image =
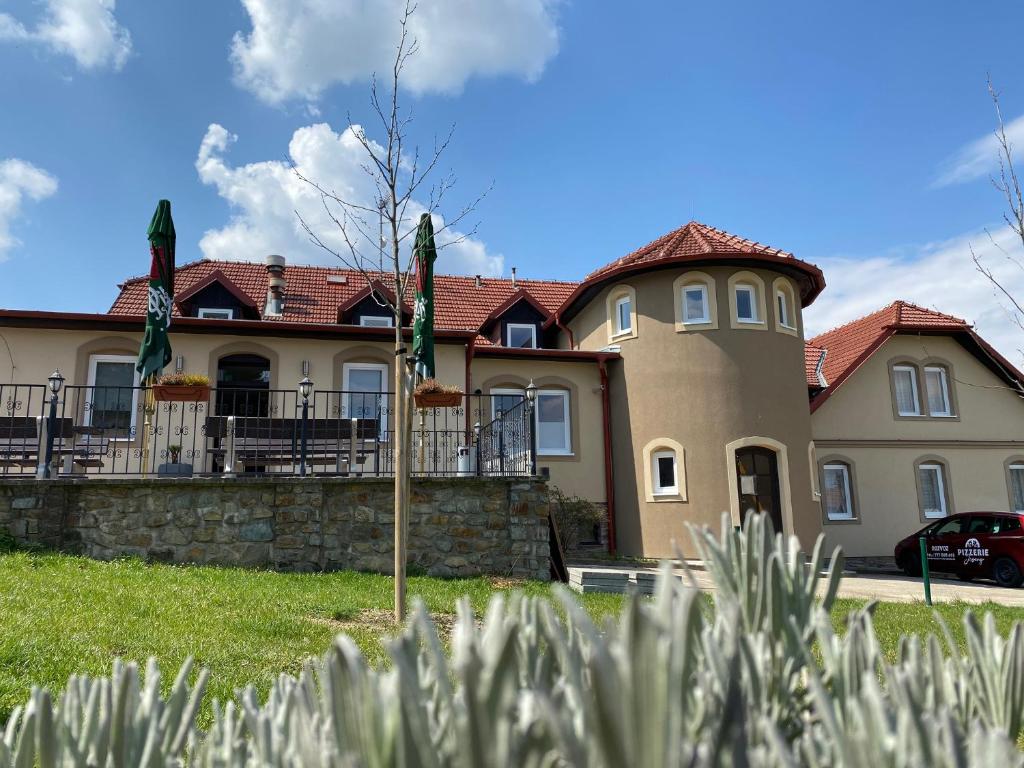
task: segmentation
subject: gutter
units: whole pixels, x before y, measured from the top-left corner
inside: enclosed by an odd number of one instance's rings
[[[598,361],[602,394],[602,413],[606,507],[606,514],[608,533],[608,551],[611,556],[616,556],[616,546],[614,490],[612,451],[610,429],[610,398],[608,381],[607,364],[608,356],[602,356]]]

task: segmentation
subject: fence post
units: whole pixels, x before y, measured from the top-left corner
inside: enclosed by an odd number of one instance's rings
[[[532,400],[528,400],[529,405],[526,411],[526,427],[529,432],[529,468],[531,478],[537,475],[536,461],[537,453],[537,446],[534,413],[535,405]]]
[[[499,430],[499,474],[505,477],[505,424],[504,420],[505,416],[505,411],[498,410],[497,415],[497,422]]]
[[[475,441],[476,465],[476,471],[475,473],[478,477],[482,475],[482,460],[481,437],[481,425],[479,421],[476,421],[473,426],[474,437]]]
[[[42,471],[42,477],[48,480],[51,476],[51,467],[53,459],[53,446],[57,421],[57,417],[58,395],[57,391],[53,391],[51,395],[49,413],[47,420],[46,433],[46,445],[44,463]]]
[[[302,405],[300,435],[300,476],[304,477],[307,473],[307,458],[308,454],[307,447],[308,396],[304,396]]]
[[[350,434],[349,457],[349,476],[355,475],[357,463],[357,454],[356,445],[359,419],[353,416],[350,420]]]
[[[235,473],[234,469],[235,461],[235,416],[231,415],[226,418],[227,446],[224,462],[223,473],[224,477],[234,477]]]
[[[930,586],[930,576],[927,555],[927,545],[925,536],[920,536],[919,541],[923,581],[924,584],[925,598],[926,605],[931,606],[932,602]]]

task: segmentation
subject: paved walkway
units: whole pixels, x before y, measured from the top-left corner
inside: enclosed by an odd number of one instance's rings
[[[899,575],[846,573],[840,584],[839,597],[866,600],[874,599],[886,602],[924,602],[923,580]],[[1005,606],[1024,607],[1024,588],[1016,589],[1000,588],[993,583],[981,582],[963,582],[955,579],[933,578],[931,587],[933,602],[947,602],[958,601],[977,604],[990,601]],[[584,571],[591,579],[600,581],[602,576],[628,575],[630,583],[636,583],[638,573],[642,579],[658,572],[656,568],[620,565],[586,566],[569,565],[570,583],[582,581]],[[693,570],[699,588],[709,590],[713,589],[710,575],[702,570]],[[682,569],[674,570],[685,580]]]

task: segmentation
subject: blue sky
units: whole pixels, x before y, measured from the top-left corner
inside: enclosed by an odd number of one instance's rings
[[[806,315],[811,333],[850,319],[900,297],[966,317],[1015,360],[1023,340],[970,262],[971,245],[1024,294],[1024,279],[992,248],[984,228],[1010,249],[1014,243],[1000,228],[1004,204],[987,179],[996,155],[986,140],[995,123],[984,80],[989,71],[1002,93],[1004,113],[1024,148],[1024,52],[1004,31],[1024,28],[1024,5],[1001,2],[799,3],[600,2],[531,0],[422,0],[417,16],[420,44],[403,97],[415,116],[413,134],[426,146],[453,121],[458,127],[445,164],[459,176],[450,211],[495,183],[477,212],[476,236],[445,254],[447,270],[575,279],[693,218],[793,252],[824,267],[830,288]],[[291,161],[327,183],[359,189],[358,167],[344,137],[348,114],[378,141],[368,110],[368,73],[384,66],[395,33],[393,0],[237,0],[115,4],[113,0],[0,1],[0,307],[92,311],[108,309],[120,280],[148,269],[145,227],[159,197],[173,200],[180,262],[209,256],[256,260],[276,250],[296,262],[330,262],[298,233],[293,208],[310,204],[287,169]]]

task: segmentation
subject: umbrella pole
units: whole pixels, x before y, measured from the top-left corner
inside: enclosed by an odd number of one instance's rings
[[[420,475],[424,474],[425,454],[425,418],[426,408],[419,408],[419,425],[420,429],[419,442],[418,470]]]
[[[149,443],[151,427],[151,417],[155,410],[155,401],[152,387],[155,382],[155,375],[151,374],[146,379],[144,383],[144,420],[142,442],[142,476],[147,478],[148,472],[150,449]]]

